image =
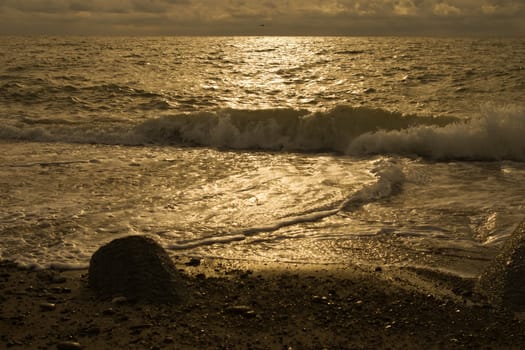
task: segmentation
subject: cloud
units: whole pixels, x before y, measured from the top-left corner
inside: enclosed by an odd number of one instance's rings
[[[419,10],[412,0],[399,0],[393,4],[393,14],[398,15],[404,16],[411,15],[417,15]]]
[[[433,13],[439,16],[441,16],[460,15],[462,12],[460,9],[445,2],[441,3],[439,3],[435,5],[433,9]]]
[[[462,34],[502,34],[525,35],[525,2],[521,0],[23,0],[0,0],[0,33],[9,34],[187,34],[219,35],[242,34],[328,35],[332,34],[353,35],[374,35],[397,34],[403,35]]]

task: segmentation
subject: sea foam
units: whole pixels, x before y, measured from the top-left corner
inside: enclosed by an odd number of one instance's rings
[[[223,110],[212,112],[167,116],[145,122],[135,130],[148,143],[163,143],[186,144],[233,149],[253,149],[313,152],[326,151],[342,153],[359,156],[375,154],[382,154],[423,157],[438,160],[525,160],[525,112],[523,107],[486,105],[481,110],[480,114],[465,120],[448,117],[422,117],[363,107],[339,106],[331,110],[311,113],[305,110],[283,109],[250,111],[240,110]]]
[[[414,155],[440,160],[456,159],[471,160],[506,160],[525,161],[525,110],[521,107],[513,106],[497,107],[488,105],[483,107],[480,114],[465,121],[460,121],[440,127],[425,125],[417,125],[399,130],[389,130],[383,129],[376,132],[364,133],[351,142],[346,153],[357,155],[374,154],[383,154]]]
[[[374,176],[375,180],[365,184],[358,190],[349,195],[346,199],[330,207],[286,217],[261,226],[249,227],[223,234],[215,234],[211,236],[200,237],[196,239],[180,240],[173,244],[169,244],[168,248],[172,250],[186,250],[198,247],[217,244],[226,244],[244,240],[249,237],[257,235],[264,232],[273,232],[285,227],[305,223],[318,221],[337,214],[342,211],[348,212],[356,209],[366,204],[383,199],[390,196],[404,184],[405,177],[401,167],[390,159],[385,158],[373,162],[370,173]]]
[[[410,115],[373,108],[341,105],[329,110],[312,112],[307,110],[290,108],[253,110],[223,109],[166,115],[139,123],[124,121],[92,124],[88,123],[69,124],[55,123],[35,123],[0,126],[0,138],[34,141],[132,145],[152,144],[157,145],[198,146],[224,149],[283,151],[314,152],[332,152],[357,156],[378,155],[396,155],[427,158],[435,160],[503,160],[525,161],[525,108],[518,106],[484,106],[479,114],[463,120],[451,117],[427,117]]]
[[[406,116],[399,113],[378,109],[340,105],[333,109],[326,111],[311,112],[307,110],[287,109],[245,110],[222,109],[216,111],[171,115],[147,121],[136,128],[136,133],[143,136],[145,143],[182,143],[194,145],[236,149],[255,149],[316,152],[320,151],[345,152],[351,141],[363,134],[384,130],[399,130],[408,128],[412,125],[430,125],[436,127],[445,125],[457,120],[449,117],[434,118],[411,116]]]

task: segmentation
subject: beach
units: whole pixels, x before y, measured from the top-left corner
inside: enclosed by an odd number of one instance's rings
[[[329,37],[141,37],[5,36],[0,43],[0,143],[0,349],[484,349],[519,349],[525,338],[524,316],[508,305],[519,305],[523,291],[525,167],[525,109],[523,105],[525,41],[521,38]],[[164,250],[181,274],[175,289],[181,300],[143,300],[102,294],[87,284],[91,257],[102,245],[126,236],[151,236]],[[123,256],[142,256],[124,251]]]
[[[87,285],[87,270],[35,270],[21,269],[6,261],[0,263],[0,330],[0,347],[14,349],[288,349],[519,349],[525,339],[525,325],[518,314],[489,305],[472,291],[473,281],[447,276],[425,275],[415,271],[377,267],[276,264],[254,264],[240,261],[180,258],[176,263],[183,277],[180,288],[185,294],[184,300],[170,304],[146,303],[121,297],[101,298]]]

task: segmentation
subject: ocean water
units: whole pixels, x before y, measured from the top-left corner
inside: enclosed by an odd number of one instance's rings
[[[93,252],[102,244],[126,234],[150,234],[175,256],[216,257],[264,262],[413,266],[444,270],[467,276],[480,274],[525,216],[525,39],[294,37],[0,37],[0,258],[13,260],[24,266],[74,268],[86,267]]]

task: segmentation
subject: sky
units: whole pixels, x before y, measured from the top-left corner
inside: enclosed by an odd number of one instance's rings
[[[9,35],[229,35],[385,35],[488,36],[525,36],[525,0],[0,0],[0,34]]]

